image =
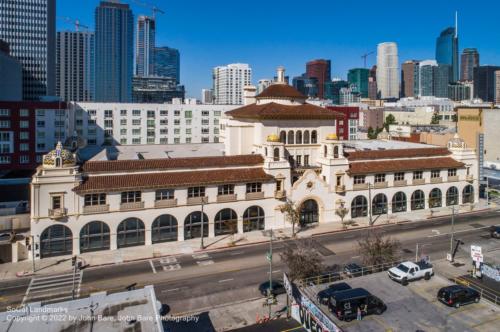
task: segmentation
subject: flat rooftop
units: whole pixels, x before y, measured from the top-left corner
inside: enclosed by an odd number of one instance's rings
[[[407,149],[430,148],[439,146],[434,145],[415,143],[402,141],[381,139],[375,140],[360,140],[346,141],[344,142],[346,150],[366,151],[371,150],[388,150]]]
[[[412,282],[407,286],[403,286],[389,278],[386,271],[379,273],[343,280],[353,288],[363,288],[383,301],[387,306],[387,310],[380,315],[370,315],[365,317],[360,321],[355,320],[348,322],[339,320],[329,311],[327,306],[319,304],[316,299],[316,294],[331,284],[325,284],[310,286],[304,289],[309,298],[336,324],[345,332],[358,331],[439,331],[471,331],[478,327],[483,331],[498,331],[497,323],[500,318],[500,309],[492,304],[482,299],[479,303],[467,305],[459,308],[449,307],[438,301],[436,296],[439,289],[453,283],[437,274],[428,281],[422,280]]]
[[[122,331],[163,331],[161,319],[159,315],[160,305],[156,298],[153,286],[146,286],[146,288],[106,295],[105,292],[92,295],[88,298],[45,305],[43,306],[39,303],[28,304],[24,307],[16,310],[0,313],[0,331],[20,332],[29,331],[97,331],[101,332]],[[17,318],[11,322],[12,316]]]
[[[224,144],[220,143],[201,143],[199,144],[176,144],[162,145],[158,144],[144,145],[125,145],[98,147],[87,147],[78,151],[78,156],[80,160],[84,161],[93,160],[91,161],[114,160],[131,160],[148,159],[171,158],[179,158],[205,156],[223,156]]]

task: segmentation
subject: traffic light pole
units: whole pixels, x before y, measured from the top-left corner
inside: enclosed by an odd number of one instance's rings
[[[270,237],[270,243],[269,260],[270,264],[269,277],[269,297],[271,297],[273,288],[272,283],[272,249],[273,232],[271,228]],[[271,319],[271,311],[272,313],[271,304],[270,302],[268,306],[269,308],[269,319]]]
[[[30,236],[31,240],[31,245],[32,259],[32,263],[33,275],[36,271],[35,264],[35,237],[32,235]]]

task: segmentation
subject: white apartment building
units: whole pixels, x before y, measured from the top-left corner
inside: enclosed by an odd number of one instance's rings
[[[179,241],[282,228],[291,226],[281,208],[287,198],[300,210],[301,225],[342,222],[336,210],[347,207],[346,220],[389,214],[409,214],[419,210],[474,203],[478,200],[477,157],[458,136],[450,141],[447,148],[396,141],[343,141],[336,138],[337,121],[344,118],[341,113],[306,103],[304,96],[280,80],[256,97],[256,102],[228,111],[220,126],[225,149],[225,154],[206,156],[199,152],[189,157],[150,159],[89,161],[78,167],[73,155],[59,146],[45,156],[32,181],[31,233],[35,240],[35,258],[63,255],[74,255],[94,251],[118,250],[129,246],[160,245],[164,242]]]
[[[378,92],[381,99],[394,98],[399,98],[399,80],[400,76],[399,67],[398,51],[397,44],[393,42],[386,42],[378,44],[377,52],[377,67],[376,76]]]
[[[244,87],[251,85],[252,79],[252,69],[246,64],[237,63],[235,64],[230,64],[226,66],[218,66],[213,69],[213,95],[215,104],[224,105],[242,105],[244,102]]]
[[[213,104],[214,99],[213,96],[213,90],[211,89],[202,89],[201,96],[202,94],[202,104]]]
[[[166,144],[201,143],[219,143],[220,120],[224,113],[236,107],[235,105],[216,105],[199,104],[193,99],[188,99],[183,103],[177,98],[172,103],[165,104],[113,103],[70,103],[69,108],[73,117],[74,129],[77,135],[86,139],[87,146],[113,145]]]

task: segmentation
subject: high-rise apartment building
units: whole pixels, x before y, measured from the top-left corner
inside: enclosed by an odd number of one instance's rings
[[[135,55],[136,59],[135,76],[151,76],[154,72],[154,62],[155,40],[155,22],[154,18],[142,15],[138,17],[136,32],[136,51]]]
[[[167,47],[156,47],[154,51],[154,75],[164,77],[171,77],[175,78],[177,83],[180,83],[180,54],[178,50],[173,48]]]
[[[57,32],[56,61],[56,95],[65,101],[93,101],[95,96],[95,36],[93,32],[81,31],[70,32],[69,30],[64,32]]]
[[[495,99],[495,72],[500,70],[500,66],[480,66],[475,68],[473,77],[474,85],[474,97],[479,98],[486,102],[493,102]]]
[[[306,67],[306,77],[310,79],[314,78],[317,79],[318,87],[317,97],[323,100],[324,96],[324,83],[331,81],[331,61],[323,59],[318,59],[307,62]]]
[[[363,68],[353,68],[348,71],[348,81],[351,89],[353,93],[358,93],[361,98],[368,98],[368,82],[370,73],[369,69]]]
[[[402,64],[401,79],[401,97],[415,97],[418,93],[418,79],[419,61],[415,60],[406,61]]]
[[[95,59],[96,73],[95,77],[96,87],[95,100],[103,102],[126,102],[132,100],[133,56],[134,51],[133,42],[134,31],[133,30],[133,14],[128,5],[115,2],[102,1],[95,11],[95,21],[96,55]]]
[[[262,92],[273,83],[273,80],[267,79],[261,79],[258,81],[257,88],[257,94],[258,94]]]
[[[202,89],[202,104],[212,104],[213,102],[213,93],[212,89]]]
[[[480,63],[480,56],[476,48],[466,48],[462,51],[461,58],[461,64],[460,81],[472,81],[473,79],[474,68],[478,67]]]
[[[218,66],[213,69],[213,84],[214,100],[215,104],[228,105],[242,105],[244,100],[244,87],[250,85],[252,80],[252,69],[246,64],[237,63],[235,64],[229,64],[225,66]]]
[[[377,68],[374,64],[370,70],[370,72],[368,86],[368,98],[372,100],[376,100],[378,97],[378,91],[376,79],[376,74]]]
[[[495,102],[496,104],[500,104],[500,70],[496,70],[498,71],[495,71]]]
[[[399,98],[399,64],[397,43],[392,42],[379,43],[377,50],[377,71],[376,77],[378,93],[381,99],[395,98]]]
[[[438,66],[435,60],[427,60],[423,61],[419,61],[418,70],[416,74],[417,86],[417,96],[419,97],[430,96],[434,96],[434,78],[435,68]]]
[[[458,40],[457,29],[453,27],[449,27],[442,31],[440,35],[436,41],[436,60],[438,64],[450,65],[452,68],[452,74],[451,78],[452,82],[458,81],[459,77],[459,69],[458,46]]]
[[[18,60],[23,68],[23,100],[38,100],[44,96],[53,96],[55,92],[55,40],[56,36],[55,29],[55,0],[17,0],[13,1],[1,0],[0,5],[0,38],[10,45],[10,55]]]

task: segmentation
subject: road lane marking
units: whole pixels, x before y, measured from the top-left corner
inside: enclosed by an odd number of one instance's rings
[[[212,260],[206,260],[202,261],[197,261],[197,264],[200,266],[205,266],[214,264],[214,261]]]
[[[477,228],[473,228],[456,231],[453,234],[462,233],[467,232],[474,231],[487,228],[489,228],[492,226],[485,226],[483,227]],[[441,234],[436,235],[432,235],[426,236],[429,238],[441,236],[445,236],[450,235],[453,233],[443,233]]]
[[[243,254],[245,252],[243,251],[238,251],[240,252],[236,252],[230,253],[231,256]]]
[[[220,280],[217,282],[222,283],[231,281],[235,280],[232,278],[227,279]]]
[[[359,255],[357,256],[352,256],[351,259],[356,259],[362,257]]]
[[[177,291],[181,291],[189,288],[187,287],[179,287],[181,288],[176,288],[164,290],[161,291],[161,293],[173,292]]]
[[[282,271],[278,269],[279,270],[275,270],[271,272],[273,273],[278,273]],[[269,274],[269,271],[266,273]]]
[[[206,253],[203,253],[199,254],[193,254],[192,257],[197,260],[204,259],[208,259],[211,257]]]
[[[152,260],[150,258],[149,262],[151,266],[153,273],[156,274],[157,272],[155,268]]]
[[[177,270],[181,269],[181,268],[180,264],[174,264],[170,265],[166,265],[162,266],[163,270],[166,271],[170,271]]]
[[[440,235],[440,231],[435,229],[432,229],[431,232],[437,234],[435,235]]]
[[[174,263],[177,263],[178,261],[176,257],[162,257],[161,259],[160,257],[160,262],[162,265],[166,265]]]

